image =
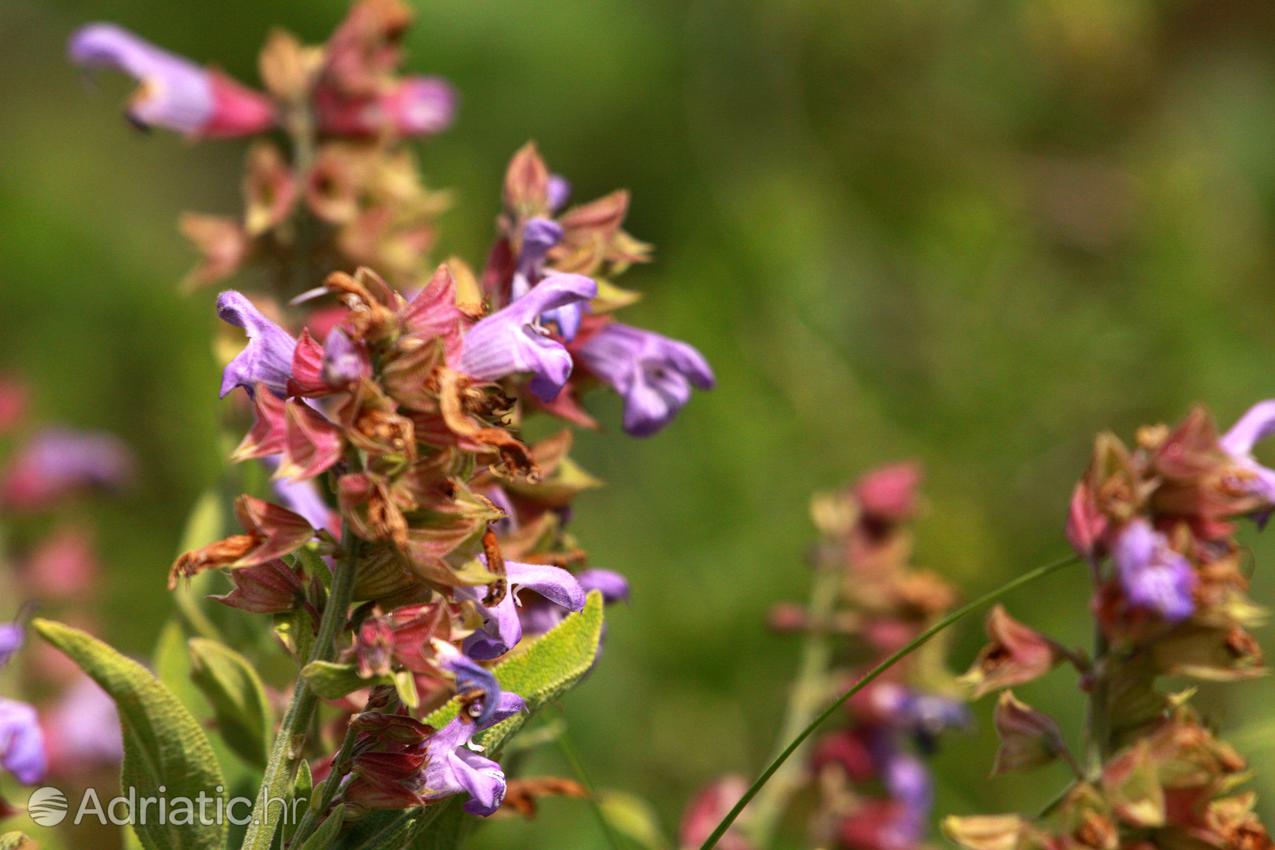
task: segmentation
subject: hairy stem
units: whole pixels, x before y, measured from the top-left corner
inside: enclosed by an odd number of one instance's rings
[[[242,850],[269,850],[285,803],[291,797],[297,769],[304,752],[308,728],[317,708],[318,699],[303,678],[298,677],[289,706],[273,743],[253,812],[252,819],[241,846]],[[359,550],[357,539],[346,527],[342,535],[345,551],[336,568],[331,593],[324,608],[318,634],[308,662],[332,660],[336,635],[344,628],[352,594]]]
[[[291,846],[300,846],[320,824],[322,818],[332,803],[343,779],[350,771],[354,747],[358,737],[352,722],[348,727],[341,747],[333,762],[328,776],[321,784],[314,804],[308,808],[291,841]]]
[[[785,742],[795,739],[816,715],[827,692],[827,673],[831,656],[830,627],[842,573],[837,564],[821,556],[815,566],[810,601],[807,609],[808,623],[797,675],[793,684],[778,741]],[[751,845],[760,848],[768,847],[789,800],[803,783],[802,759],[786,760],[752,803],[747,832]],[[799,747],[793,754],[799,754],[805,747]]]
[[[1070,555],[1023,574],[998,588],[968,603],[940,620],[868,672],[853,686],[811,721],[779,754],[767,767],[723,819],[708,838],[701,846],[700,850],[712,850],[744,809],[780,768],[822,724],[836,713],[847,701],[890,668],[924,644],[934,636],[972,612],[1016,589],[1080,561],[1077,555]]]

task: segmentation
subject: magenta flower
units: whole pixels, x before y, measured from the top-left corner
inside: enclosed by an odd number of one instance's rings
[[[480,660],[488,660],[504,654],[514,647],[522,638],[523,626],[519,613],[520,604],[518,593],[523,589],[532,590],[557,607],[570,611],[580,611],[585,605],[585,592],[578,580],[568,571],[552,566],[506,561],[505,566],[509,589],[503,600],[491,609],[481,605],[481,588],[463,588],[457,594],[477,603],[484,618],[484,625],[465,640],[464,651],[469,657]]]
[[[405,78],[378,95],[353,97],[326,87],[317,91],[315,105],[320,126],[324,132],[338,135],[369,136],[389,131],[401,136],[431,136],[443,132],[453,123],[457,108],[458,96],[454,88],[443,78],[429,76]]]
[[[40,726],[36,710],[26,703],[0,698],[0,764],[23,784],[32,785],[42,780],[47,770],[47,759],[44,735]]]
[[[571,185],[566,178],[558,174],[550,174],[548,179],[547,192],[548,207],[551,212],[556,212],[568,202],[571,194]]]
[[[46,508],[60,499],[86,489],[115,489],[128,483],[133,478],[134,462],[131,451],[114,436],[103,432],[79,431],[61,428],[51,428],[36,435],[19,451],[0,481],[0,501],[11,509],[36,510]]]
[[[127,116],[141,127],[161,127],[194,136],[227,137],[258,133],[271,127],[275,122],[274,106],[265,95],[249,89],[220,73],[203,67],[160,48],[116,25],[96,22],[74,32],[69,44],[69,55],[72,62],[85,68],[117,70],[134,77],[140,85],[127,110]]]
[[[222,320],[247,332],[248,344],[225,368],[219,396],[224,397],[236,387],[242,387],[251,395],[259,382],[281,397],[286,396],[293,358],[297,343],[293,337],[263,314],[247,297],[235,290],[221,292],[217,301],[217,313]]]
[[[692,388],[711,389],[715,383],[713,372],[702,354],[690,345],[649,331],[614,322],[605,326],[579,349],[579,355],[588,369],[615,389],[625,399],[624,428],[633,436],[648,436],[661,430],[691,398]]]
[[[592,279],[576,274],[554,274],[547,277],[526,294],[503,309],[479,321],[466,334],[460,363],[461,371],[480,381],[494,380],[516,373],[532,373],[531,391],[546,402],[556,397],[569,378],[573,359],[561,343],[551,338],[538,320],[542,314],[560,307],[597,297],[597,285]]]
[[[1144,518],[1134,518],[1122,529],[1113,546],[1112,555],[1120,583],[1131,606],[1155,612],[1169,622],[1178,622],[1191,616],[1195,609],[1193,594],[1197,579],[1194,569],[1186,558],[1172,549],[1164,535],[1154,530]]]

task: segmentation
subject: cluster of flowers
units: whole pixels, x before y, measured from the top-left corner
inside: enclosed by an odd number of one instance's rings
[[[1264,614],[1249,598],[1244,554],[1235,537],[1237,519],[1251,518],[1261,525],[1275,507],[1275,473],[1254,460],[1253,446],[1275,430],[1275,401],[1257,405],[1220,437],[1206,412],[1196,409],[1180,425],[1141,428],[1131,449],[1110,433],[1098,436],[1091,466],[1074,491],[1068,524],[1068,539],[1092,567],[1096,637],[1093,660],[1070,651],[996,608],[986,623],[990,640],[967,675],[977,694],[1003,689],[994,716],[1001,742],[996,772],[1031,768],[1061,758],[1071,764],[1077,778],[1045,815],[1032,819],[1015,815],[948,818],[945,831],[963,846],[973,848],[1241,848],[1256,850],[1273,846],[1266,829],[1254,813],[1254,793],[1239,790],[1246,776],[1245,760],[1213,732],[1189,703],[1193,690],[1167,694],[1154,686],[1165,675],[1217,682],[1248,678],[1263,673],[1260,647],[1248,631]],[[1072,756],[1054,719],[1018,700],[1008,688],[1030,682],[1064,662],[1076,667],[1090,706],[1085,756]]]
[[[796,730],[869,669],[902,647],[948,612],[956,600],[953,590],[935,573],[912,566],[913,540],[908,526],[918,513],[920,469],[911,462],[879,468],[864,475],[849,489],[816,497],[811,509],[821,537],[815,555],[815,587],[810,605],[783,604],[772,611],[772,627],[781,632],[802,632],[810,642],[790,710]],[[943,663],[944,647],[936,641],[891,669],[847,703],[845,723],[816,742],[807,767],[790,782],[771,782],[719,847],[741,850],[770,846],[773,821],[803,787],[811,789],[816,800],[809,827],[811,845],[849,850],[909,850],[923,846],[929,827],[933,799],[931,778],[922,757],[932,753],[942,731],[966,726],[970,719],[958,685]],[[681,832],[684,847],[698,847],[744,790],[742,780],[734,779],[715,785],[697,799],[688,812]]]
[[[290,138],[289,157],[263,139],[249,151],[243,218],[186,217],[183,227],[206,255],[196,282],[211,282],[250,267],[274,271],[272,295],[290,300],[291,312],[274,300],[226,290],[217,299],[217,314],[249,341],[226,365],[219,393],[249,402],[254,422],[234,454],[235,461],[259,460],[272,470],[277,504],[245,493],[234,508],[243,532],[179,556],[170,573],[170,587],[212,569],[226,569],[233,586],[218,602],[288,624],[279,634],[301,662],[313,656],[314,635],[335,614],[338,673],[348,684],[337,725],[348,731],[339,751],[311,739],[306,750],[325,789],[320,817],[342,803],[346,812],[413,808],[463,794],[470,812],[486,816],[500,807],[509,788],[502,767],[470,746],[474,735],[521,709],[519,696],[501,691],[490,667],[527,637],[547,632],[595,590],[608,602],[628,597],[625,577],[590,565],[568,527],[574,496],[599,484],[570,459],[571,430],[529,444],[521,438],[523,418],[535,410],[584,427],[597,426],[578,400],[586,387],[605,384],[624,397],[624,429],[641,437],[661,430],[714,375],[702,355],[685,343],[614,321],[610,313],[637,298],[609,279],[649,257],[651,248],[623,231],[629,195],[622,191],[569,208],[571,188],[528,144],[509,163],[497,237],[480,274],[459,258],[427,266],[440,199],[425,190],[402,139],[438,132],[451,122],[456,98],[443,81],[395,75],[410,11],[398,0],[360,0],[325,46],[309,48],[283,33],[272,36],[261,57],[265,95],[153,46],[114,25],[92,24],[72,37],[71,58],[83,66],[122,69],[142,82],[128,112],[133,121],[201,137],[250,135],[280,129]],[[465,708],[441,730],[421,719],[459,694]],[[535,807],[522,793],[515,808]]]
[[[0,556],[6,564],[0,583],[5,598],[24,600],[24,611],[82,603],[94,591],[99,570],[92,534],[85,520],[68,518],[65,511],[77,497],[88,492],[117,491],[132,481],[134,462],[130,451],[112,435],[51,426],[28,431],[29,394],[21,381],[0,378],[0,440],[16,442],[0,474],[0,509],[6,520],[3,535],[10,549]],[[47,650],[38,663],[30,666],[31,681],[23,683],[45,695],[38,706],[0,696],[0,765],[23,784],[37,784],[52,775],[62,780],[76,781],[119,763],[123,745],[113,703],[91,680]],[[0,625],[0,668],[6,667],[27,643],[22,617]],[[0,818],[11,816],[15,811],[0,799]]]

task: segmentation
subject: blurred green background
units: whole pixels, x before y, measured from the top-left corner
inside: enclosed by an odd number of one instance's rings
[[[658,246],[658,262],[623,279],[648,295],[630,320],[694,342],[716,366],[720,383],[658,438],[636,442],[617,432],[617,404],[597,405],[612,431],[579,440],[579,459],[611,485],[578,505],[578,532],[598,563],[626,572],[635,584],[632,606],[613,613],[605,662],[566,703],[576,745],[597,784],[649,797],[670,833],[693,789],[725,770],[755,773],[771,749],[797,647],[763,629],[768,606],[806,592],[807,497],[879,462],[913,456],[927,464],[929,512],[920,532],[919,557],[974,595],[1063,552],[1063,508],[1097,430],[1179,418],[1194,401],[1208,402],[1225,424],[1275,387],[1275,5],[1225,0],[987,0],[559,0],[436,0],[419,4],[408,67],[452,78],[465,97],[457,127],[420,151],[431,181],[459,191],[440,248],[479,260],[490,237],[506,158],[530,137],[584,199],[621,185],[635,190],[630,230]],[[188,506],[220,473],[211,291],[186,298],[175,285],[194,260],[174,228],[179,210],[237,210],[242,145],[136,134],[119,117],[128,84],[113,77],[88,90],[63,59],[65,37],[85,20],[113,19],[174,50],[255,82],[255,52],[272,24],[318,42],[342,16],[344,3],[241,0],[176,5],[158,0],[5,0],[0,6],[0,367],[28,376],[47,417],[119,431],[144,457],[142,484],[127,502],[100,508],[110,581],[108,637],[135,654],[147,651],[170,607],[162,583]],[[1061,776],[986,780],[994,743],[982,704],[980,731],[952,741],[938,760],[941,813],[1033,809],[1053,795]],[[1275,684],[1256,682],[1209,701],[1212,718],[1237,733],[1275,815],[1275,736],[1267,732]],[[597,848],[602,842],[588,809],[574,801],[548,801],[538,821],[493,824],[475,846]],[[1079,572],[1059,574],[1010,598],[1010,610],[1076,645],[1087,641],[1086,588]],[[1023,692],[1077,730],[1080,701],[1061,672]],[[1275,599],[1275,546],[1255,536],[1258,601]],[[954,666],[964,667],[981,640],[973,620],[955,638]],[[552,752],[535,768],[566,772]]]

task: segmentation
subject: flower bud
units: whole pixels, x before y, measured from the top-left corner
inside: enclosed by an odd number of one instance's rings
[[[995,710],[994,723],[1000,743],[992,771],[993,775],[1034,768],[1048,763],[1061,755],[1071,760],[1059,728],[1053,719],[1018,700],[1010,690],[1001,693]]]

